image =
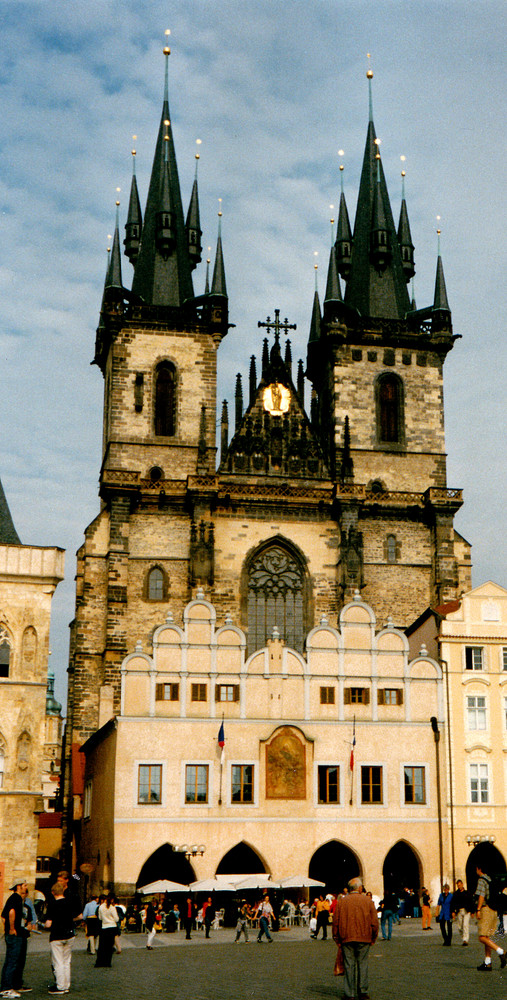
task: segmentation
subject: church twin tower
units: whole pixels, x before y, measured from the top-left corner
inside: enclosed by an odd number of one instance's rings
[[[134,270],[131,291],[123,286],[118,218],[108,266],[96,342],[95,361],[104,375],[104,433],[100,486],[101,508],[78,554],[76,614],[72,629],[68,715],[74,744],[80,744],[119,708],[120,663],[139,641],[148,652],[153,632],[169,610],[176,619],[200,586],[223,620],[228,612],[247,634],[247,654],[264,646],[276,627],[283,641],[302,653],[307,632],[325,615],[335,624],[338,611],[358,590],[383,624],[391,614],[396,625],[406,626],[428,607],[445,603],[471,587],[469,546],[453,529],[453,516],[462,503],[461,490],[447,489],[443,402],[443,362],[454,341],[441,260],[439,256],[433,305],[417,310],[406,287],[414,273],[414,253],[405,199],[395,227],[371,112],[353,229],[342,192],[323,305],[315,292],[305,372],[301,362],[293,382],[290,347],[279,342],[290,326],[277,310],[268,320],[261,365],[251,358],[246,399],[237,376],[233,435],[229,435],[227,404],[223,404],[219,455],[215,438],[218,347],[229,330],[227,293],[220,230],[212,278],[202,296],[193,294],[192,272],[202,259],[197,175],[186,216],[182,204],[168,100],[167,50],[165,95],[144,216],[134,173],[123,244]],[[304,410],[305,376],[312,384],[310,416]]]

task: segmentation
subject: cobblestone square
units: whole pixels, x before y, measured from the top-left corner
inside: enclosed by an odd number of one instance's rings
[[[71,996],[79,1000],[90,998],[105,1000],[164,998],[183,1000],[312,1000],[343,997],[343,978],[333,976],[335,949],[333,941],[309,940],[307,929],[294,928],[274,934],[273,944],[256,944],[256,933],[252,932],[249,944],[234,944],[234,930],[228,928],[213,932],[208,942],[201,933],[194,933],[191,942],[186,942],[183,933],[157,935],[153,952],[147,952],[144,935],[122,935],[122,955],[114,955],[112,969],[94,969],[94,958],[86,953],[84,933],[79,931],[73,955]],[[504,997],[507,989],[507,971],[500,972],[498,959],[493,955],[493,972],[486,974],[477,972],[476,966],[482,961],[483,954],[474,925],[469,947],[463,948],[456,932],[451,948],[443,948],[439,930],[435,925],[430,933],[422,933],[419,920],[407,921],[395,928],[390,942],[379,939],[370,951],[370,994],[373,1000],[460,1000],[470,997],[493,998]],[[30,940],[25,980],[33,989],[32,997],[45,996],[51,979],[48,937],[44,934]]]

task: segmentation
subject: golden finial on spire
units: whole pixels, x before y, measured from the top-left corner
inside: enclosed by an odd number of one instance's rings
[[[367,55],[368,63],[368,68],[366,74],[366,75],[368,79],[372,79],[373,77],[373,72],[371,69],[370,58],[371,60],[371,55],[368,51]]]
[[[198,150],[197,150],[195,154],[195,159],[198,160],[200,159],[200,154]],[[199,146],[202,144],[202,140],[201,139],[197,139],[196,141],[196,145]]]
[[[211,246],[208,246],[208,252],[207,263],[209,264],[211,261],[211,256],[210,258],[211,252]]]
[[[134,148],[132,148],[131,153],[134,158],[136,155],[136,149]],[[135,143],[137,139],[137,135],[133,135],[132,138],[133,142]]]
[[[165,46],[164,47],[163,52],[165,56],[169,56],[171,51],[168,45],[167,45]],[[171,34],[170,29],[166,29],[164,33],[167,39]]]
[[[219,202],[219,206],[218,217],[221,218],[222,216],[222,200],[221,196],[218,200]]]

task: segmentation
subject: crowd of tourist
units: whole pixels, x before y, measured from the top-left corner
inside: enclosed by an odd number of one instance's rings
[[[385,941],[391,940],[393,927],[404,919],[421,919],[421,931],[432,931],[433,912],[441,933],[443,946],[450,947],[454,927],[458,928],[463,947],[469,944],[471,918],[476,915],[480,943],[484,946],[484,961],[477,967],[480,972],[492,972],[492,954],[496,953],[502,970],[507,964],[507,953],[492,937],[504,933],[503,912],[507,910],[507,886],[497,879],[493,885],[490,876],[477,867],[477,888],[474,896],[458,878],[454,892],[446,882],[435,903],[425,885],[418,894],[410,887],[397,892],[387,888],[381,900],[365,889],[360,878],[352,878],[339,894],[321,892],[310,902],[280,897],[266,890],[256,901],[236,899],[234,944],[243,938],[247,944],[253,930],[258,944],[273,942],[272,932],[295,925],[307,926],[311,940],[327,940],[329,927],[337,948],[334,974],[344,977],[346,999],[368,1000],[368,952],[380,932]],[[29,897],[26,880],[15,884],[2,912],[5,930],[6,952],[2,970],[0,996],[12,1000],[32,990],[22,981],[30,933],[42,927],[48,930],[54,983],[47,989],[50,995],[66,994],[70,991],[72,947],[77,923],[84,923],[88,951],[95,959],[95,968],[110,967],[114,953],[121,953],[121,932],[146,933],[146,948],[151,951],[157,933],[174,933],[183,928],[188,940],[194,931],[203,931],[206,938],[224,922],[224,910],[217,907],[211,894],[198,906],[191,892],[181,902],[173,902],[167,894],[144,901],[137,896],[127,908],[118,903],[112,893],[92,896],[82,908],[74,881],[69,886],[69,872],[60,871],[42,912],[37,913]]]

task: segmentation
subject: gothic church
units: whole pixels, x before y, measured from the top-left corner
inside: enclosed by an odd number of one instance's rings
[[[343,608],[359,597],[372,609],[379,624],[405,628],[428,607],[454,599],[471,586],[470,548],[453,528],[453,519],[462,502],[461,490],[447,486],[443,401],[443,364],[455,341],[441,258],[437,258],[434,301],[417,309],[407,289],[414,272],[414,252],[405,197],[395,226],[371,109],[353,227],[342,190],[323,303],[314,293],[305,366],[301,361],[293,377],[288,321],[271,309],[260,364],[252,356],[246,382],[237,376],[232,434],[227,405],[222,406],[219,442],[216,435],[217,349],[231,330],[221,230],[212,275],[207,277],[205,295],[194,294],[193,273],[202,260],[198,181],[194,181],[187,213],[183,208],[168,100],[168,48],[165,91],[149,189],[143,213],[134,172],[123,244],[133,272],[131,291],[124,285],[118,217],[108,266],[96,340],[95,361],[104,378],[103,454],[100,475],[100,511],[87,529],[77,560],[76,612],[71,637],[67,750],[70,767],[71,753],[120,711],[121,664],[139,643],[150,653],[154,632],[169,611],[176,622],[199,592],[214,606],[218,621],[231,620],[244,632],[247,659],[276,638],[304,657],[308,633],[324,618],[335,625]],[[80,788],[74,754],[74,792]],[[262,316],[272,304],[259,302]]]

